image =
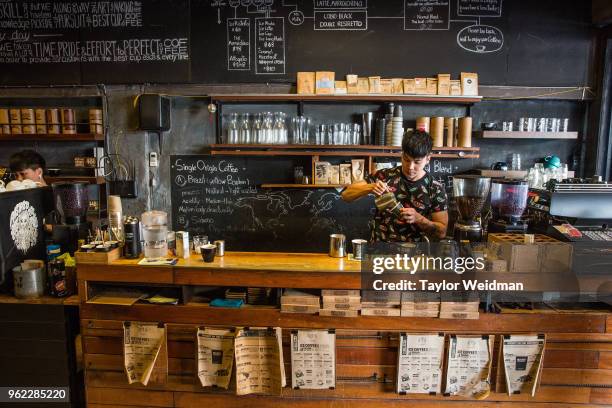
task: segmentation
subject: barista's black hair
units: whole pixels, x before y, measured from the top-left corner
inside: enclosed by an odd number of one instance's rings
[[[25,150],[15,153],[10,157],[9,162],[10,168],[12,172],[18,172],[23,171],[27,169],[35,170],[39,168],[43,169],[43,172],[46,168],[46,163],[44,159],[40,154],[33,150]]]
[[[422,158],[430,154],[433,146],[433,142],[428,132],[417,130],[412,132],[408,132],[404,135],[402,143],[402,150],[404,154],[416,159],[418,158]]]

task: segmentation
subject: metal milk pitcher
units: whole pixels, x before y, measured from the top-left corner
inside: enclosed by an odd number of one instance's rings
[[[329,256],[332,257],[341,258],[346,256],[346,250],[345,246],[346,240],[346,236],[343,234],[331,234],[330,239]]]

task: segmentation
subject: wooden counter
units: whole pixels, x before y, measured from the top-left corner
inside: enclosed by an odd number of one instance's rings
[[[190,259],[180,259],[175,266],[146,266],[138,265],[138,260],[120,259],[107,265],[93,264],[80,264],[77,269],[78,279],[88,281],[123,282],[143,282],[165,284],[191,285],[231,286],[282,287],[346,289],[357,289],[361,288],[360,262],[343,258],[332,258],[325,254],[310,254],[298,253],[294,254],[239,252],[226,252],[224,257],[216,257],[213,263],[205,263],[200,256],[192,255]]]
[[[294,406],[299,408],[328,407],[441,407],[445,405],[456,407],[472,406],[495,407],[540,407],[609,406],[612,402],[612,315],[605,313],[578,313],[482,314],[478,320],[450,320],[433,318],[360,316],[355,318],[343,318],[298,314],[286,314],[273,307],[246,306],[239,309],[213,308],[205,304],[191,303],[173,306],[140,304],[125,306],[86,303],[86,293],[81,293],[81,323],[86,371],[86,389],[89,407],[99,408],[148,406],[165,407],[194,407],[212,404],[233,408]],[[459,397],[419,395],[400,396],[394,392],[397,355],[397,338],[400,331],[416,332],[473,333],[496,335],[496,350],[501,333],[546,332],[548,340],[541,386],[535,398],[524,395],[509,396],[503,392],[501,373],[494,360],[493,391],[486,401],[479,402]],[[274,326],[283,328],[285,363],[290,361],[288,329],[300,328],[337,329],[337,386],[335,390],[294,390],[285,387],[280,396],[257,396],[237,397],[232,390],[226,391],[201,387],[196,379],[195,336],[197,327],[204,326]],[[360,262],[331,258],[324,254],[228,253],[212,263],[205,263],[198,257],[180,261],[174,266],[138,266],[136,260],[119,260],[107,265],[78,264],[79,290],[85,290],[91,282],[108,282],[159,286],[186,287],[190,285],[357,289],[361,287]],[[124,320],[162,322],[168,326],[168,359],[169,375],[167,384],[146,386],[128,385],[123,369],[122,348],[122,324]]]

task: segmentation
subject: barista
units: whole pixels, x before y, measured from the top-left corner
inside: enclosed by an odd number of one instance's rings
[[[21,181],[28,179],[40,184],[42,187],[47,185],[43,177],[46,166],[46,162],[42,156],[33,150],[23,150],[12,155],[9,160],[11,171],[16,174],[18,180]]]
[[[438,240],[445,237],[448,223],[447,198],[443,185],[435,180],[425,169],[430,160],[432,148],[432,140],[427,132],[418,131],[405,134],[402,144],[402,162],[401,166],[388,169],[382,169],[371,175],[367,175],[364,181],[353,183],[342,192],[342,198],[349,203],[371,193],[377,196],[390,192],[394,194],[401,206],[400,215],[396,216],[387,210],[377,210],[373,220],[371,242],[401,242],[420,241],[424,235],[433,240]]]

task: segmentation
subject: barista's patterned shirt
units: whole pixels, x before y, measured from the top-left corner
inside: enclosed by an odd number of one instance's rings
[[[389,185],[389,190],[395,194],[397,200],[406,208],[415,208],[417,212],[431,220],[431,214],[436,212],[447,211],[447,196],[443,185],[437,181],[428,173],[418,181],[409,181],[403,173],[400,166],[392,168],[379,170],[375,174],[366,176],[366,182],[371,183],[381,180]],[[377,208],[372,229],[371,242],[383,241],[388,242],[419,241],[422,236],[418,226],[398,220],[393,214],[386,210],[381,212]]]

